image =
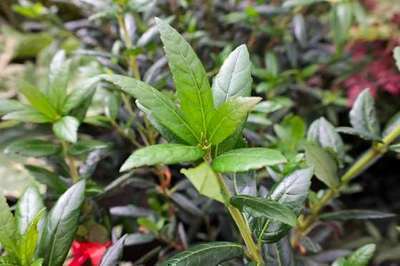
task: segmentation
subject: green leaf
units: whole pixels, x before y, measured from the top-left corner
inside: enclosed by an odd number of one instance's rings
[[[20,266],[19,262],[17,260],[16,256],[10,255],[4,255],[0,257],[0,266]]]
[[[23,109],[14,111],[8,113],[1,118],[4,120],[14,120],[22,122],[35,123],[47,123],[52,121],[51,119],[29,106],[24,106]]]
[[[45,213],[45,209],[43,208],[37,212],[28,225],[26,232],[22,236],[19,242],[19,251],[21,264],[24,266],[31,266],[33,261],[39,237],[39,223]]]
[[[57,193],[57,194],[61,194],[65,192],[68,188],[68,184],[57,175],[43,168],[37,166],[31,165],[25,165],[25,167],[28,171],[30,175],[31,175],[40,183],[44,184],[48,187],[50,191],[53,191]]]
[[[182,113],[176,106],[172,100],[154,88],[147,84],[131,78],[120,75],[102,75],[99,77],[121,88],[125,92],[134,97],[146,108],[149,109],[158,122],[163,125],[188,144],[198,144],[200,140],[200,136],[196,134],[184,118]]]
[[[208,130],[208,141],[213,144],[216,145],[220,143],[235,132],[235,130],[239,128],[246,117],[249,111],[259,102],[261,98],[257,97],[239,97],[230,99],[225,102],[219,107],[211,118],[207,126]]]
[[[84,154],[94,150],[103,149],[108,148],[110,145],[108,143],[101,141],[91,139],[87,139],[85,140],[81,140],[77,142],[70,146],[68,152],[72,155],[76,156]]]
[[[167,23],[157,18],[156,19],[157,27],[161,35],[161,39],[163,43],[170,69],[172,73],[176,88],[177,93],[184,116],[199,137],[204,137],[207,135],[207,124],[214,110],[213,98],[207,75],[203,66],[199,59],[191,47],[180,34]]]
[[[16,100],[2,99],[0,99],[0,115],[12,112],[14,111],[23,110],[25,106],[23,104]]]
[[[181,171],[191,182],[194,186],[199,192],[201,194],[205,196],[216,200],[224,203],[224,197],[221,191],[219,181],[217,176],[211,168],[205,161],[203,163],[194,168],[186,169],[182,169]]]
[[[212,265],[219,265],[220,263],[234,258],[243,256],[244,252],[243,248],[240,244],[229,242],[209,242],[211,243],[201,244],[192,247],[185,251],[179,253],[163,262],[160,266],[185,266],[189,265],[193,266]]]
[[[338,176],[338,169],[337,165],[335,161],[329,153],[319,146],[311,143],[304,144],[305,149],[305,153],[306,161],[309,166],[314,168],[314,172],[317,178],[331,188],[335,188],[339,185]]]
[[[398,46],[394,48],[393,52],[393,56],[395,60],[396,64],[397,67],[400,72],[400,46]]]
[[[49,67],[48,80],[47,94],[49,100],[58,111],[62,110],[66,101],[67,95],[67,87],[69,79],[70,71],[70,61],[65,59],[65,51],[60,49],[54,56],[51,62]]]
[[[103,256],[101,261],[100,266],[113,266],[118,264],[118,262],[122,255],[125,241],[126,237],[126,235],[124,235],[115,243],[109,248]]]
[[[360,93],[354,103],[352,108],[350,112],[350,122],[352,126],[360,136],[366,139],[371,140],[376,140],[380,138],[380,128],[374,104],[374,100],[370,93],[368,89],[366,89]]]
[[[287,0],[283,3],[283,7],[292,7],[308,5],[320,2],[324,2],[328,0]]]
[[[36,139],[23,139],[21,140],[17,140],[9,144],[5,149],[5,153],[12,154],[16,154],[24,156],[39,157],[44,156],[48,156],[56,154],[60,151],[60,147],[57,145],[46,140]]]
[[[105,112],[106,116],[113,120],[115,120],[117,117],[119,109],[121,105],[121,100],[120,93],[115,91],[109,94],[106,100],[107,103],[105,108]]]
[[[125,171],[134,168],[147,165],[148,166],[159,164],[174,164],[178,163],[195,161],[203,157],[204,151],[198,147],[193,146],[189,146],[178,144],[158,144],[139,149],[134,152],[124,163],[119,171]]]
[[[396,214],[392,213],[388,213],[379,211],[369,210],[345,210],[341,211],[338,211],[326,213],[321,214],[320,217],[322,220],[336,220],[340,221],[353,220],[376,219],[380,219],[391,218],[396,216]]]
[[[97,77],[86,80],[81,85],[80,87],[73,90],[67,97],[63,106],[62,113],[65,114],[69,114],[73,109],[78,108],[83,105],[84,105],[86,101],[91,100],[96,90],[97,84],[99,79]]]
[[[325,118],[321,117],[313,122],[310,126],[308,132],[307,139],[315,142],[324,148],[329,148],[337,154],[339,158],[343,159],[344,155],[344,145],[342,140],[340,136],[336,131],[332,124],[328,122]]]
[[[217,107],[228,100],[229,98],[239,96],[250,96],[252,80],[251,75],[251,64],[248,51],[246,45],[242,44],[229,54],[229,56],[225,60],[213,82],[212,91],[213,93],[214,103]]]
[[[8,254],[16,256],[18,254],[17,250],[16,243],[18,239],[18,233],[16,224],[15,219],[10,210],[5,197],[0,192],[0,243],[2,247],[6,250]]]
[[[50,119],[53,120],[57,119],[58,115],[57,111],[47,98],[39,89],[35,87],[31,84],[27,82],[22,80],[20,83],[20,89],[21,93],[25,96],[32,106],[32,107],[45,116]]]
[[[237,196],[233,196],[230,201],[232,205],[242,211],[247,213],[253,217],[263,217],[267,218],[287,224],[291,226],[296,226],[297,218],[294,212],[288,207],[276,201],[266,199],[252,196],[239,195]]]
[[[71,187],[59,198],[55,205],[47,216],[46,223],[40,243],[39,256],[44,259],[44,265],[58,266],[62,265],[69,251],[73,238],[78,227],[78,221],[80,213],[80,208],[84,199],[85,183],[84,179]]]
[[[293,153],[297,152],[298,147],[300,143],[303,139],[305,135],[305,124],[302,118],[297,116],[290,115],[285,117],[282,123],[274,125],[274,130],[277,135],[279,139],[278,145],[279,149],[285,153],[283,154],[289,153]]]
[[[374,253],[376,249],[376,245],[374,244],[367,244],[360,248],[355,251],[348,259],[348,265],[355,266],[367,266]]]
[[[390,118],[386,125],[382,134],[383,137],[385,137],[391,133],[396,127],[400,126],[400,112],[399,112],[394,115],[394,116]]]
[[[275,165],[287,162],[285,158],[279,151],[265,148],[242,148],[238,149],[232,150],[219,156],[214,159],[212,163],[212,167],[215,171],[220,172],[239,172],[262,168],[262,167]]]
[[[59,120],[55,123],[53,125],[53,131],[54,133],[59,139],[74,143],[77,141],[78,136],[78,132],[79,122],[75,117],[69,116],[65,116]]]
[[[266,245],[265,249],[266,255],[265,254],[266,259],[265,263],[266,265],[281,266],[294,266],[298,265],[296,262],[293,250],[287,236],[276,243]]]
[[[43,201],[39,192],[36,187],[30,185],[25,191],[19,200],[16,209],[16,220],[18,229],[20,234],[23,235],[26,231],[39,212],[39,211],[43,209],[44,207]]]
[[[349,30],[351,26],[353,18],[352,7],[351,3],[347,2],[340,2],[333,5],[330,16],[331,22],[331,27],[334,39],[337,44],[343,44],[347,39],[349,34]]]

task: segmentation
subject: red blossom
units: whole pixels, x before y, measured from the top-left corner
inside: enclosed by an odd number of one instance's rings
[[[69,262],[68,266],[80,266],[84,265],[90,260],[92,266],[99,266],[102,258],[107,248],[111,245],[110,241],[104,243],[92,242],[81,242],[74,240],[72,246],[72,254],[73,258]]]

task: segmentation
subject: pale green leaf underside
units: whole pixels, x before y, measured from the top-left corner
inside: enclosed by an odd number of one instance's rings
[[[39,192],[34,185],[26,189],[24,193],[19,200],[17,206],[16,210],[16,214],[17,226],[20,234],[24,234],[27,229],[34,219],[40,210],[44,208],[43,202]]]
[[[194,168],[188,169],[182,169],[181,171],[191,182],[194,186],[199,192],[199,193],[203,195],[221,202],[225,202],[224,201],[223,195],[220,189],[220,185],[218,179],[218,178],[214,172],[208,164],[205,162]]]
[[[78,132],[79,122],[75,117],[69,116],[65,116],[53,124],[53,131],[56,136],[62,140],[68,141],[74,143],[77,141],[78,136]]]
[[[212,163],[212,167],[215,171],[220,172],[238,172],[247,171],[253,169],[258,169],[266,166],[270,166],[286,162],[285,157],[279,151],[271,149],[263,148],[243,148],[230,151],[219,156],[214,159]]]
[[[178,163],[196,161],[204,156],[204,151],[198,147],[194,146],[190,146],[178,144],[159,144],[150,146],[140,149],[136,150],[124,163],[119,171],[125,171],[132,168],[143,166],[148,166],[160,164],[174,164]]]
[[[209,242],[211,243],[202,244],[194,246],[185,251],[179,253],[163,262],[160,266],[198,266],[213,265],[217,265],[221,262],[229,260],[238,257],[243,256],[244,253],[243,248],[240,244],[229,242]]]

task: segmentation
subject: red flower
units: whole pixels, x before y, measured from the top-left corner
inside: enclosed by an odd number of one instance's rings
[[[107,248],[111,245],[110,241],[104,243],[92,242],[81,242],[74,240],[72,244],[72,254],[73,258],[69,262],[68,266],[80,266],[84,265],[90,259],[92,266],[99,266],[102,258]]]

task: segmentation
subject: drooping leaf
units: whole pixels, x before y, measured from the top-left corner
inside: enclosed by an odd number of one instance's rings
[[[147,165],[147,166],[159,164],[174,164],[184,162],[188,162],[195,161],[203,157],[204,151],[198,147],[194,146],[188,146],[180,144],[158,144],[139,149],[134,152],[124,163],[119,171],[125,171],[133,168]]]
[[[79,122],[75,117],[69,116],[65,116],[59,120],[55,123],[53,125],[53,131],[54,133],[59,139],[74,143],[77,141],[78,136],[78,132]]]
[[[55,107],[51,104],[46,95],[42,93],[39,89],[35,87],[31,84],[27,82],[22,80],[20,83],[20,89],[21,93],[25,96],[34,109],[35,109],[42,114],[48,118],[52,120],[55,120],[59,116]]]
[[[249,111],[254,107],[257,102],[261,99],[257,97],[237,97],[226,101],[215,111],[209,122],[207,126],[208,130],[208,141],[213,144],[216,145],[220,143],[235,132],[241,125],[241,124],[246,117]]]
[[[120,75],[102,75],[99,77],[121,88],[125,92],[134,97],[145,107],[149,109],[158,122],[170,130],[180,138],[189,144],[198,144],[200,138],[184,118],[182,113],[176,106],[171,99],[146,83],[127,77]]]
[[[44,265],[49,266],[61,266],[64,262],[65,258],[67,255],[78,226],[78,221],[80,213],[80,208],[84,199],[85,183],[84,179],[71,187],[59,198],[55,205],[47,216],[46,223],[40,243],[38,255],[44,259]]]
[[[336,131],[332,124],[327,121],[323,116],[313,122],[310,126],[307,136],[308,140],[314,141],[318,143],[321,147],[325,148],[329,148],[337,154],[339,158],[343,159],[344,155],[344,145],[342,140],[340,136]]]
[[[101,261],[100,266],[112,266],[117,265],[120,258],[121,258],[125,242],[126,238],[126,235],[124,235],[116,242],[109,248],[103,256]]]
[[[214,102],[215,106],[217,107],[226,102],[229,98],[239,96],[250,96],[251,86],[252,82],[251,73],[251,64],[248,51],[246,45],[241,45],[230,53],[228,57],[225,60],[213,82],[212,90],[213,94]]]
[[[16,243],[18,239],[17,235],[18,233],[16,224],[15,219],[10,210],[5,197],[0,192],[0,245],[6,250],[8,254],[16,256],[18,255]]]
[[[65,51],[60,49],[54,56],[51,62],[49,67],[48,80],[47,93],[49,101],[52,103],[56,110],[61,111],[65,103],[67,96],[67,87],[69,79],[70,65],[70,61],[66,60]]]
[[[203,66],[199,59],[187,41],[174,29],[167,23],[157,18],[156,23],[161,36],[170,69],[172,73],[176,88],[177,93],[184,116],[198,136],[207,136],[207,124],[214,110],[212,94],[207,75]]]
[[[393,213],[390,213],[378,211],[370,210],[345,210],[341,211],[329,212],[321,214],[320,217],[323,220],[336,220],[340,221],[351,220],[357,220],[362,219],[360,220],[369,219],[380,219],[391,218],[397,216]]]
[[[230,201],[232,205],[244,212],[248,213],[251,217],[263,217],[278,221],[292,226],[295,226],[297,222],[297,218],[294,212],[288,207],[276,201],[266,199],[258,197],[249,196],[241,195],[233,196]]]
[[[275,165],[286,162],[285,158],[279,151],[265,148],[243,148],[229,151],[215,158],[212,163],[212,167],[215,171],[220,172],[239,172],[262,168],[262,167]]]
[[[179,253],[163,262],[160,266],[185,266],[189,265],[193,266],[210,265],[219,265],[219,263],[238,257],[243,256],[244,252],[243,248],[240,244],[228,242],[210,242],[205,244],[200,244],[192,247],[185,251]]]
[[[19,200],[16,209],[16,220],[18,229],[20,234],[24,234],[29,226],[37,215],[44,207],[43,201],[39,192],[36,187],[30,185],[25,191]]]
[[[380,138],[380,128],[374,104],[374,100],[370,93],[368,89],[366,89],[360,93],[354,103],[352,108],[350,112],[350,122],[352,126],[359,135],[364,138],[370,140],[375,140]]]
[[[181,171],[191,182],[194,186],[199,192],[201,194],[205,196],[216,200],[224,203],[224,196],[221,191],[219,182],[218,178],[214,172],[211,168],[208,163],[204,162],[198,166],[194,168],[186,169],[182,169]]]
[[[22,140],[17,140],[11,143],[5,148],[5,152],[11,154],[16,154],[24,156],[30,156],[35,157],[48,156],[53,155],[59,152],[60,148],[59,146],[55,144],[45,140],[39,139],[20,139]]]
[[[329,153],[319,146],[315,144],[311,143],[304,144],[305,150],[306,161],[309,166],[314,168],[314,172],[317,178],[331,188],[336,188],[339,183],[337,173],[338,169],[337,165],[335,161]]]
[[[40,183],[47,185],[51,190],[51,191],[55,191],[56,193],[61,194],[65,192],[68,188],[68,184],[57,175],[51,172],[46,169],[36,166],[32,165],[25,165],[25,167],[32,176]]]

